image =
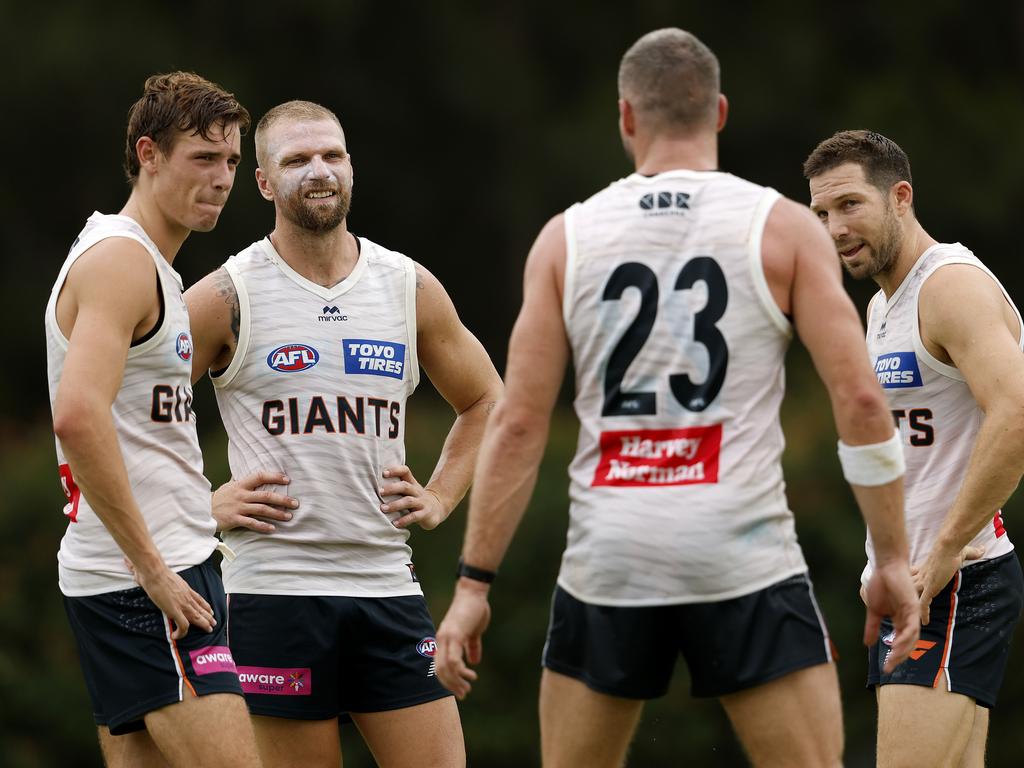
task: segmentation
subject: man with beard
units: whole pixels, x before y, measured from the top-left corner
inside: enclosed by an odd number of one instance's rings
[[[754,765],[839,766],[843,747],[840,698],[829,636],[818,611],[784,492],[780,419],[785,351],[795,326],[831,395],[840,439],[840,459],[885,561],[872,579],[866,637],[873,637],[883,612],[898,616],[894,662],[911,652],[917,637],[916,606],[902,527],[902,459],[883,395],[869,367],[857,312],[844,292],[828,241],[807,210],[769,190],[718,170],[717,132],[724,126],[728,104],[720,92],[718,59],[698,38],[677,28],[646,34],[625,53],[619,69],[619,129],[636,171],[552,219],[537,238],[525,268],[523,305],[510,341],[506,396],[496,410],[480,453],[456,595],[438,633],[438,675],[461,697],[477,675],[464,664],[480,662],[482,634],[490,617],[487,588],[528,502],[567,361],[574,360],[580,437],[570,472],[570,527],[551,613],[539,699],[544,766],[621,766],[646,699],[664,695],[679,655],[688,661],[694,695],[719,699]]]
[[[1020,313],[994,275],[963,245],[936,242],[916,219],[909,159],[899,146],[874,131],[840,131],[819,144],[804,163],[813,210],[831,234],[843,265],[855,279],[872,278],[880,288],[868,307],[867,347],[900,432],[907,467],[905,511],[911,558],[920,595],[921,639],[911,658],[892,670],[884,669],[892,627],[885,622],[870,652],[868,686],[878,690],[878,765],[940,765],[983,766],[989,716],[1003,678],[1011,637],[1022,608],[1022,571],[999,511],[1024,473],[1024,361]],[[863,583],[868,583],[878,558],[869,536]]]
[[[223,514],[217,520],[237,558],[223,567],[230,599],[229,638],[253,719],[263,765],[339,765],[338,715],[353,719],[379,764],[391,766],[462,766],[466,755],[456,703],[434,676],[434,630],[406,543],[413,523],[430,530],[445,520],[467,490],[488,413],[501,392],[502,384],[483,347],[461,323],[444,288],[427,270],[406,257],[348,232],[347,221],[354,174],[341,125],[330,109],[297,100],[271,109],[255,129],[260,194],[275,204],[275,229],[196,285],[186,295],[195,334],[196,376],[209,369],[230,441],[229,456],[233,477],[258,469],[285,473],[297,509]],[[418,382],[420,363],[457,415],[430,481],[421,486],[404,462],[405,401]]]

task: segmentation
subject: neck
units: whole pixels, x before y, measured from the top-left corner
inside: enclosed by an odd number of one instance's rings
[[[936,240],[929,235],[915,218],[909,226],[902,239],[902,244],[892,269],[885,272],[880,272],[872,277],[888,299],[897,291],[904,280],[925,251],[937,244]]]
[[[288,265],[299,274],[322,287],[332,287],[346,278],[355,267],[359,254],[355,238],[347,231],[347,221],[343,221],[337,228],[326,232],[311,232],[284,219],[279,215],[270,238],[277,252]]]
[[[700,171],[709,171],[716,170],[718,166],[717,135],[713,133],[701,134],[681,138],[660,136],[646,139],[636,136],[633,141],[634,159],[637,173],[651,175],[671,170],[682,169]]]
[[[152,197],[139,188],[138,180],[127,202],[119,214],[131,218],[137,222],[157,247],[160,253],[167,262],[172,265],[177,254],[190,232],[188,228],[169,220],[154,202]]]

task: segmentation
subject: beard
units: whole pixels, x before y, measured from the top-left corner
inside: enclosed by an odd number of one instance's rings
[[[304,194],[317,189],[301,191],[290,199],[282,211],[286,218],[303,229],[315,233],[328,232],[338,227],[348,214],[351,203],[351,189],[339,188],[332,199],[333,205],[326,205],[322,202],[307,199]]]
[[[902,244],[902,232],[899,220],[891,206],[887,204],[877,242],[870,242],[866,240],[864,244],[871,250],[871,257],[861,264],[853,265],[844,260],[842,262],[845,269],[853,278],[858,279],[874,278],[877,274],[890,272],[895,266]]]

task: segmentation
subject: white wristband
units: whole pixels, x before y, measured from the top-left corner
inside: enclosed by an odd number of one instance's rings
[[[897,429],[892,438],[884,442],[857,446],[851,446],[840,440],[838,444],[838,452],[845,479],[851,484],[863,486],[877,486],[886,484],[902,476],[905,472],[906,466],[900,434]]]

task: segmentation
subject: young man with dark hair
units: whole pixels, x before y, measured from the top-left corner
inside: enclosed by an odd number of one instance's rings
[[[189,232],[213,230],[230,191],[240,156],[240,135],[249,127],[249,114],[229,92],[195,74],[177,72],[148,78],[143,96],[130,110],[125,169],[132,187],[128,201],[118,215],[93,214],[72,246],[52,290],[45,317],[50,395],[68,526],[59,551],[59,581],[91,700],[107,765],[250,766],[258,764],[251,727],[225,636],[226,596],[211,556],[217,544],[209,484],[203,475],[190,387],[193,347],[180,278],[171,265]]]
[[[936,242],[916,219],[909,159],[897,144],[875,131],[841,131],[820,143],[805,161],[813,211],[827,228],[844,267],[856,279],[872,278],[881,289],[868,304],[867,349],[898,427],[906,464],[906,527],[920,597],[921,639],[911,657],[894,669],[886,669],[892,626],[884,623],[870,650],[868,685],[877,689],[879,766],[926,765],[983,766],[989,714],[1001,685],[1012,636],[1024,603],[1021,568],[999,511],[1024,473],[1024,359],[1020,313],[995,276],[962,244]],[[869,535],[863,583],[867,585],[877,564],[877,548]]]
[[[897,616],[893,663],[909,654],[917,637],[916,602],[909,573],[902,517],[902,459],[880,388],[869,367],[857,313],[843,289],[829,244],[806,209],[768,189],[718,171],[717,136],[728,114],[715,55],[691,33],[665,28],[641,37],[624,55],[619,72],[619,128],[636,172],[551,220],[539,235],[526,263],[523,306],[510,340],[505,399],[498,405],[481,449],[455,598],[438,632],[438,675],[461,697],[477,675],[465,662],[478,663],[490,611],[486,592],[529,499],[566,363],[574,359],[580,439],[570,473],[570,526],[543,657],[540,708],[543,761],[546,766],[621,766],[646,699],[664,695],[679,654],[689,663],[694,695],[719,698],[754,765],[840,766],[843,743],[840,701],[829,636],[819,613],[784,492],[780,419],[785,351],[795,326],[832,398],[842,465],[881,552],[880,567],[869,585],[868,638],[884,614]]]

